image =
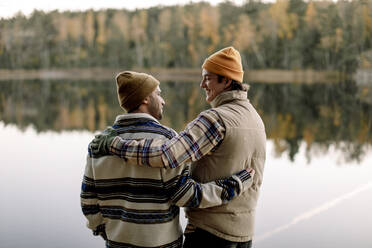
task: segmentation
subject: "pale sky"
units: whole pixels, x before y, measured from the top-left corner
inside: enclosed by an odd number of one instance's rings
[[[14,16],[17,12],[21,12],[26,15],[30,14],[35,9],[47,11],[51,11],[57,9],[60,11],[70,10],[74,11],[75,10],[97,9],[114,8],[124,8],[128,9],[133,10],[137,8],[147,8],[152,6],[161,5],[170,5],[183,4],[193,2],[200,2],[200,0],[192,0],[194,1],[186,0],[58,0],[54,1],[50,0],[0,0],[0,18],[5,16],[5,18]],[[224,1],[222,0],[210,0],[209,2],[212,4],[217,4]],[[235,0],[231,2],[238,4],[242,4],[245,0]]]

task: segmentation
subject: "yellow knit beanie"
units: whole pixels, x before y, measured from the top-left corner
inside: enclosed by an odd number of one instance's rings
[[[232,47],[227,47],[213,54],[206,59],[201,67],[208,71],[234,80],[243,83],[243,78],[244,72],[242,68],[241,58],[240,54],[237,50]]]
[[[119,73],[116,77],[117,91],[119,103],[122,108],[129,112],[135,109],[140,106],[143,100],[153,92],[160,83],[159,81],[152,76],[144,73],[140,73],[131,71],[126,71]]]

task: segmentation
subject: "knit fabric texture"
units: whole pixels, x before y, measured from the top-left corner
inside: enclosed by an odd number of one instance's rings
[[[243,78],[244,72],[242,66],[240,53],[236,49],[232,47],[228,47],[218,51],[207,58],[203,63],[202,68],[208,71],[234,80],[239,82],[243,82]]]
[[[122,108],[128,112],[134,110],[140,106],[143,100],[153,92],[160,83],[159,81],[152,76],[145,73],[141,73],[130,71],[123,71],[116,76],[117,91],[119,103]]]

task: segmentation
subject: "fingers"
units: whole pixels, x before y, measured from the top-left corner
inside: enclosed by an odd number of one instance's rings
[[[92,154],[101,156],[108,155],[109,153],[109,145],[113,138],[113,137],[118,135],[115,129],[111,128],[107,128],[103,133],[98,134],[94,136],[94,138],[89,145],[90,150]]]
[[[111,127],[107,127],[103,132],[104,135],[116,135],[117,133],[115,129]]]
[[[90,148],[94,150],[98,148],[98,144],[94,143],[91,143],[90,146]]]
[[[99,142],[100,144],[99,140],[95,140],[95,139],[91,141],[90,145],[91,147],[95,147],[99,146]]]
[[[254,176],[255,172],[256,171],[252,168],[247,168],[246,170],[250,173],[252,177]]]
[[[100,143],[101,142],[106,139],[107,139],[107,135],[103,135],[99,134],[101,135],[96,135],[95,137],[91,142],[91,143],[96,144]]]

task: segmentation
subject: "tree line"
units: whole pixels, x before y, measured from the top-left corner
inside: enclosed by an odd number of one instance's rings
[[[312,69],[353,71],[357,68],[372,68],[372,0],[351,1],[341,0],[336,2],[328,1],[279,0],[273,3],[266,3],[256,0],[247,0],[241,7],[227,1],[214,6],[206,2],[192,3],[185,5],[155,7],[131,11],[124,9],[91,10],[79,12],[51,12],[35,11],[29,16],[18,14],[14,17],[0,20],[0,69],[16,69],[112,67],[119,68],[198,68],[209,54],[223,47],[233,45],[242,53],[243,67],[251,69],[275,68],[280,69]]]

